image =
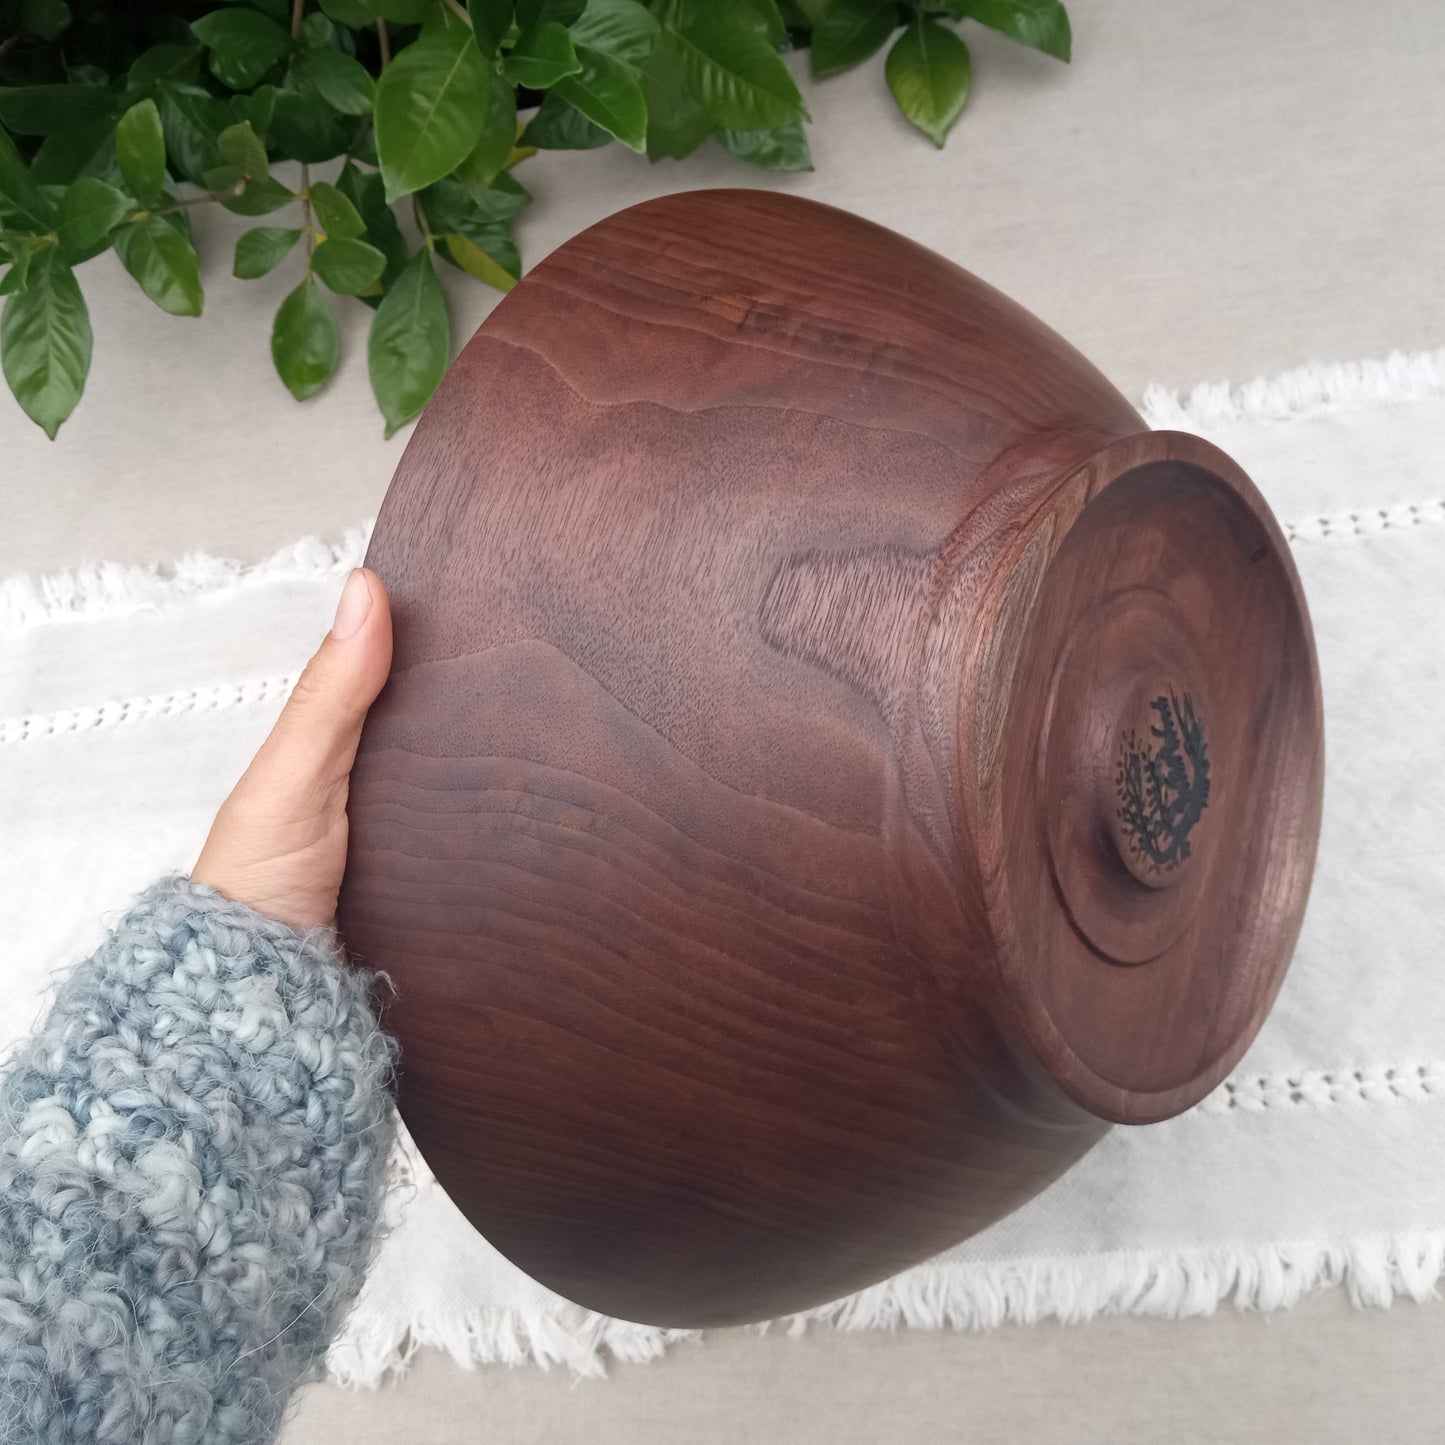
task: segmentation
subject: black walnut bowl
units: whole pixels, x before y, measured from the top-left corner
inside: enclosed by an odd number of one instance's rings
[[[392,482],[368,555],[394,598],[395,674],[369,719],[352,781],[350,853],[339,922],[352,950],[396,981],[387,1022],[403,1043],[401,1112],[436,1176],[477,1228],[521,1268],[567,1297],[615,1316],[668,1325],[733,1324],[803,1309],[881,1280],[987,1226],[1050,1183],[1116,1123],[1145,1124],[1187,1109],[1223,1080],[1258,1030],[1281,982],[1302,919],[1319,828],[1323,767],[1321,696],[1308,616],[1281,530],[1241,468],[1202,439],[1153,431],[1094,367],[1034,317],[958,267],[869,221],[782,194],[711,190],[645,202],[591,227],[534,268],[470,341],[417,426]]]

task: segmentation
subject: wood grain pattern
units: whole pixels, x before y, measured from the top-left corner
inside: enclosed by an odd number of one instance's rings
[[[732,191],[681,194],[625,210],[562,246],[506,298],[462,354],[418,426],[395,476],[367,559],[392,589],[397,643],[394,677],[369,719],[351,786],[352,839],[340,923],[353,952],[394,976],[404,1117],[437,1176],[479,1230],[522,1268],[568,1297],[616,1316],[673,1325],[736,1323],[801,1309],[877,1281],[999,1219],[1068,1168],[1115,1122],[1157,1120],[1202,1098],[1242,1054],[1278,989],[1305,906],[1323,787],[1320,695],[1308,620],[1282,535],[1247,477],[1216,449],[1185,435],[1152,432],[1100,374],[1038,320],[952,264],[860,218],[782,195]]]

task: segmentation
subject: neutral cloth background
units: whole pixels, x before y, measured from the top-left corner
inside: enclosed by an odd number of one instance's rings
[[[1352,359],[1445,342],[1445,91],[1439,83],[1445,12],[1432,0],[1369,7],[1347,0],[1071,0],[1078,59],[1072,67],[975,35],[975,96],[942,155],[890,113],[879,66],[808,89],[818,172],[782,184],[880,220],[951,256],[1039,312],[1136,398],[1147,381],[1243,380],[1313,359]],[[1445,1307],[1356,1312],[1336,1290],[1284,1313],[1171,1322],[1125,1319],[968,1335],[815,1333],[800,1339],[725,1330],[649,1366],[618,1366],[604,1383],[530,1369],[462,1372],[440,1357],[420,1356],[401,1386],[356,1397],[327,1386],[308,1390],[285,1442],[616,1442],[812,1441],[1251,1442],[1437,1439],[1444,1398]],[[196,548],[255,559],[307,531],[331,536],[376,509],[404,437],[384,445],[365,383],[363,315],[348,309],[341,376],[318,400],[294,408],[269,369],[265,338],[287,274],[245,286],[227,281],[231,220],[198,227],[211,293],[203,319],[180,323],[154,310],[106,256],[83,272],[96,328],[96,363],[83,405],[52,447],[0,397],[0,574],[58,569],[101,558],[160,562]],[[519,232],[529,261],[617,205],[680,186],[756,184],[759,178],[722,156],[651,167],[614,147],[598,154],[538,156],[519,172],[538,200]],[[458,341],[481,320],[489,303],[477,287],[456,288],[453,318]]]

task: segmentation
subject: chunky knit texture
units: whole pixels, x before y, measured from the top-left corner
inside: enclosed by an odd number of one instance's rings
[[[340,966],[334,935],[299,933],[178,877],[151,886],[98,951],[65,980],[46,1022],[0,1077],[0,1441],[182,1445],[272,1440],[293,1387],[312,1373],[360,1284],[374,1239],[382,1172],[391,1139],[389,1096],[394,1049],[375,1021],[364,976]]]

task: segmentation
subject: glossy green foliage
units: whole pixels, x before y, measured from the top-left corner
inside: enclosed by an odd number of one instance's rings
[[[711,142],[742,163],[782,173],[812,169],[800,76],[829,77],[886,51],[885,80],[904,115],[940,147],[965,108],[971,75],[966,29],[981,25],[1061,61],[1070,59],[1073,35],[1061,0],[300,0],[221,0],[126,7],[26,0],[0,47],[0,365],[18,403],[52,438],[79,401],[90,363],[91,331],[77,270],[109,249],[154,304],[177,317],[202,313],[201,260],[190,237],[191,208],[212,203],[243,217],[268,217],[235,239],[231,276],[271,287],[273,364],[286,388],[303,401],[324,388],[342,358],[333,297],[353,297],[373,310],[366,364],[388,435],[419,414],[446,368],[451,340],[441,271],[508,291],[523,272],[513,222],[531,198],[512,169],[538,151],[624,145],[652,162],[682,159]]]

